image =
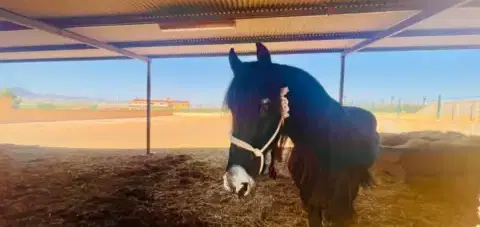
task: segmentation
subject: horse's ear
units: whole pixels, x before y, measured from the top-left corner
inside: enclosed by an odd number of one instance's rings
[[[229,52],[229,62],[232,69],[233,70],[237,69],[242,63],[235,51],[234,48],[231,48]]]
[[[271,63],[271,56],[269,50],[261,43],[256,43],[257,53],[257,58],[259,62],[266,63]]]

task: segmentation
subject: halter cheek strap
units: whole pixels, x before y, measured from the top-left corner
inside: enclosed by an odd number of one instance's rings
[[[263,170],[264,161],[264,157],[263,153],[270,145],[276,137],[278,134],[283,121],[281,120],[279,123],[275,132],[269,140],[263,147],[262,149],[255,148],[249,144],[233,136],[231,136],[231,143],[239,147],[252,152],[256,157],[260,157],[261,163],[260,161],[260,166],[259,173],[257,174],[261,174]]]
[[[288,110],[289,112],[288,100],[284,97],[288,91],[288,87],[286,87],[281,89],[280,96],[281,96],[282,116],[274,133],[264,146],[261,149],[255,148],[248,143],[244,142],[244,141],[237,138],[232,135],[231,138],[231,143],[237,146],[253,153],[256,157],[260,157],[261,162],[260,163],[259,173],[257,174],[261,174],[263,170],[264,162],[264,157],[263,153],[271,144],[275,138],[276,138],[285,119],[289,117],[289,115]]]

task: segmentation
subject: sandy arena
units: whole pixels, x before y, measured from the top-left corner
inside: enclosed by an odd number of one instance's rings
[[[224,192],[221,186],[221,178],[227,157],[228,137],[230,118],[223,116],[175,116],[153,117],[152,122],[152,145],[156,155],[145,157],[145,118],[19,123],[0,123],[0,169],[0,226],[289,226],[306,226],[306,213],[302,210],[297,190],[289,179],[282,163],[278,164],[282,174],[278,180],[263,179],[253,196],[241,202]],[[455,134],[428,134],[383,135],[382,143],[391,147],[399,146],[416,154],[423,151],[452,154],[461,153],[470,161],[457,160],[454,167],[444,171],[440,163],[452,158],[428,159],[431,168],[427,170],[409,166],[411,155],[398,155],[384,156],[374,171],[379,184],[371,190],[363,191],[357,201],[357,210],[359,214],[359,226],[434,226],[471,227],[480,223],[477,216],[478,173],[480,140],[473,137],[462,137]],[[450,122],[420,121],[409,119],[399,120],[392,116],[379,116],[379,131],[395,133],[418,130],[454,130],[467,134],[477,134],[479,125],[468,122],[457,122],[454,129]],[[453,146],[440,146],[436,143],[460,144]],[[436,177],[431,177],[436,165]],[[399,172],[395,171],[399,166],[404,168]]]

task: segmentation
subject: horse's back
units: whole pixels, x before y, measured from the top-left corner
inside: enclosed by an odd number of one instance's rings
[[[377,122],[376,118],[373,113],[364,109],[357,107],[350,107],[346,106],[348,107],[343,107],[348,116],[348,118],[357,129],[358,130],[365,136],[370,136],[374,135],[377,131],[376,132],[377,126]]]

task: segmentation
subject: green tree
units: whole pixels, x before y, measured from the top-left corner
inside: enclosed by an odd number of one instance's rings
[[[6,88],[1,91],[0,92],[0,96],[7,97],[11,97],[13,101],[13,104],[12,104],[14,108],[18,108],[22,101],[22,99],[16,95],[15,94],[11,89]]]
[[[16,96],[12,90],[7,88],[3,89],[0,93],[0,96],[8,97],[12,97],[12,98],[16,97]]]

